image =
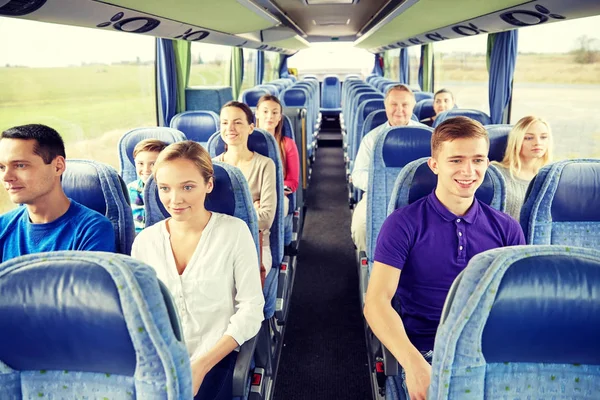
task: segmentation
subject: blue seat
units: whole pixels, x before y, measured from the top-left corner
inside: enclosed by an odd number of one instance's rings
[[[520,221],[528,244],[555,244],[597,248],[600,241],[600,209],[596,205],[600,203],[600,160],[594,159],[580,159],[578,160],[567,160],[547,165],[541,169],[530,185],[528,194],[521,211]]]
[[[429,92],[424,92],[420,91],[418,92],[414,92],[415,100],[417,102],[427,99],[432,99],[434,98],[434,94]]]
[[[433,117],[435,113],[433,106],[433,99],[425,98],[425,99],[418,101],[414,108],[413,112],[419,120],[421,120]]]
[[[188,87],[185,89],[186,107],[186,111],[203,110],[212,111],[219,114],[222,106],[233,99],[233,95],[231,86],[220,87],[214,86],[207,87]]]
[[[448,295],[435,341],[429,399],[593,399],[600,393],[600,347],[597,339],[600,335],[600,254],[598,250],[560,246],[518,246],[490,250],[475,256],[455,281]]]
[[[424,157],[406,164],[397,176],[389,202],[385,218],[397,209],[410,204],[432,193],[437,184],[437,176],[432,172],[427,163],[429,157]],[[482,184],[475,193],[476,199],[500,211],[505,211],[506,191],[502,175],[494,166],[490,166],[487,170]],[[372,358],[382,357],[386,360],[384,374],[388,376],[386,383],[386,398],[398,399],[400,382],[397,375],[398,364],[388,351],[376,346],[369,346],[376,349]],[[373,225],[372,237],[376,238],[381,228],[381,224]],[[394,304],[398,312],[399,303]]]
[[[280,101],[284,107],[292,107],[305,108],[307,112],[306,119],[306,149],[308,157],[312,157],[314,150],[314,146],[313,137],[315,132],[314,127],[316,123],[314,108],[309,101],[308,89],[294,86],[292,88],[288,88],[284,92]]]
[[[353,142],[357,134],[357,126],[360,114],[361,106],[366,100],[378,99],[383,101],[384,97],[383,94],[373,91],[365,92],[359,91],[351,101],[350,105],[351,109],[347,123],[346,130],[347,134],[346,143],[348,150],[347,152],[350,153],[354,146]],[[365,117],[367,115],[363,115],[363,122]]]
[[[173,302],[168,292],[161,284],[152,268],[127,256],[101,252],[58,251],[58,252],[33,254],[13,259],[0,265],[0,291],[3,295],[0,310],[0,374],[3,399],[27,399],[40,398],[63,399],[87,398],[94,399],[191,399],[191,373],[188,355]]]
[[[272,257],[272,267],[266,279],[264,288],[265,294],[265,310],[270,311],[265,313],[265,318],[270,318],[275,310],[277,298],[278,273],[283,260],[284,250],[284,244],[283,185],[283,172],[278,145],[274,137],[268,133],[260,129],[255,129],[248,139],[248,148],[251,150],[271,159],[275,163],[276,173],[277,203],[277,208],[274,221],[271,227],[269,239]],[[213,135],[209,141],[207,148],[212,158],[224,152],[225,144],[218,132]]]
[[[489,152],[488,157],[490,161],[496,161],[500,162],[504,157],[507,145],[508,139],[509,134],[512,128],[512,125],[498,124],[493,124],[484,126],[488,133],[489,138],[490,142],[490,148]]]
[[[349,138],[348,158],[350,162],[350,170],[352,170],[354,161],[356,157],[362,139],[366,133],[363,128],[365,120],[371,113],[383,110],[385,115],[385,107],[383,98],[377,98],[375,93],[375,98],[370,98],[372,94],[362,94],[361,98],[367,98],[367,100],[363,100],[358,107],[356,114],[356,119]]]
[[[297,208],[297,193],[295,192],[287,196],[289,200],[289,206],[288,215],[284,216],[284,243],[286,246],[291,244],[293,240],[293,220],[294,214]],[[287,115],[284,115],[283,131],[283,135],[290,138],[295,142],[295,136],[290,119]]]
[[[341,84],[337,75],[329,75],[324,77],[322,84],[321,95],[321,112],[326,115],[337,116],[341,111]]]
[[[456,108],[443,112],[439,114],[434,122],[433,128],[436,127],[447,119],[458,116],[462,116],[467,117],[480,122],[483,125],[489,125],[492,123],[490,118],[487,114],[483,112],[478,110],[466,109],[460,109]]]
[[[153,127],[149,128],[136,128],[124,134],[119,141],[118,145],[120,164],[120,175],[127,184],[137,179],[137,175],[133,153],[135,146],[141,141],[147,139],[157,139],[170,144],[177,142],[186,140],[186,136],[182,132],[172,128],[160,127]]]
[[[431,148],[430,142],[433,130],[428,127],[389,127],[380,134],[375,143],[373,156],[369,171],[367,205],[367,257],[369,264],[369,270],[372,263],[377,235],[387,215],[387,209],[397,177],[403,167],[410,162],[416,159],[430,156]]]
[[[132,211],[130,205],[128,191],[125,183],[114,169],[107,165],[96,161],[69,159],[66,163],[66,169],[62,176],[61,184],[66,195],[75,201],[107,217],[113,225],[116,243],[116,249],[118,253],[130,255],[135,233]]]
[[[219,130],[219,115],[211,111],[187,111],[176,115],[171,120],[170,127],[178,130],[185,134],[187,139],[195,141],[205,147],[208,140],[213,133]]]
[[[242,102],[246,104],[250,107],[256,107],[260,98],[265,95],[270,94],[270,91],[263,87],[257,87],[255,88],[248,89],[241,93],[240,97]]]

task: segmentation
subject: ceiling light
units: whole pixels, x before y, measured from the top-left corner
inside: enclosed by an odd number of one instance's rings
[[[341,5],[339,4],[345,5],[349,5],[358,3],[359,0],[304,0],[304,2],[308,5]]]

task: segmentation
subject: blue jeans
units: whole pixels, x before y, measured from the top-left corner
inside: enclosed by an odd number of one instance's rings
[[[233,373],[238,353],[237,351],[233,351],[223,359],[207,373],[194,400],[232,400],[232,383]]]
[[[400,400],[408,400],[410,399],[408,391],[406,385],[406,377],[404,369],[400,366],[400,374],[402,382],[402,388],[405,390],[401,390],[399,396],[400,394]],[[432,363],[433,351],[434,350],[429,350],[431,351],[421,351],[421,353],[427,362],[430,364]]]

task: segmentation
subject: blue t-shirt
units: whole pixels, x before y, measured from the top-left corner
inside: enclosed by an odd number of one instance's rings
[[[141,179],[137,179],[127,185],[133,217],[135,229],[136,234],[140,233],[145,227],[145,211],[143,193],[145,185],[144,181]]]
[[[393,303],[400,315],[411,343],[420,351],[428,351],[433,349],[434,341],[442,310],[447,294],[454,280],[467,265],[470,259],[477,254],[493,248],[526,244],[520,225],[511,217],[475,199],[473,204],[464,216],[458,217],[448,210],[437,198],[435,192],[431,194],[409,205],[396,210],[386,219],[378,236],[374,260],[402,270],[400,279]]]
[[[20,207],[0,216],[0,260],[3,262],[19,256],[34,253],[64,250],[79,250],[116,252],[115,236],[112,224],[106,217],[97,212],[87,208],[70,199],[70,205],[66,213],[50,223],[35,224],[30,222],[29,215],[26,207]]]

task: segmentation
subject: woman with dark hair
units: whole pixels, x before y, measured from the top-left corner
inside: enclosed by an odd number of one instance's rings
[[[299,156],[297,147],[295,143],[291,138],[284,136],[283,129],[284,117],[282,111],[282,106],[278,98],[272,95],[264,95],[259,100],[257,104],[256,119],[257,127],[263,129],[273,135],[277,141],[284,170],[284,190],[286,195],[293,193],[297,190],[299,183]],[[288,215],[289,201],[285,196],[284,215]]]
[[[225,152],[214,158],[214,160],[224,162],[240,169],[247,180],[258,217],[258,222],[262,245],[261,260],[264,267],[264,277],[268,274],[272,264],[272,259],[269,241],[269,232],[275,217],[277,204],[276,177],[275,163],[269,158],[248,149],[248,139],[254,128],[252,111],[246,104],[232,100],[222,107],[220,115],[220,134],[227,146]]]

